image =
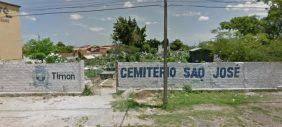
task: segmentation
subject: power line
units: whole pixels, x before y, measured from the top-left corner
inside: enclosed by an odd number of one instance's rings
[[[50,12],[40,13],[36,13],[24,15],[13,15],[16,16],[35,16],[44,15],[59,14],[77,13],[81,13],[94,12],[104,11],[117,10],[122,10],[129,9],[138,8],[153,7],[163,7],[160,5],[156,5],[156,4],[154,5],[144,5],[129,7],[123,7],[111,8],[99,9],[89,10],[85,10],[69,11],[64,11]]]
[[[84,5],[78,5],[76,4],[72,6],[63,6],[51,7],[47,7],[46,9],[46,6],[37,8],[33,8],[29,9],[30,8],[24,9],[22,10],[27,11],[40,11],[51,10],[68,9],[80,8],[93,7],[100,7],[97,5],[104,6],[121,5],[125,4],[124,3],[124,1],[112,1],[111,3],[107,3],[110,2],[111,1],[106,2],[97,2],[83,3],[80,4],[86,4]],[[198,2],[205,3],[211,2],[224,3],[239,3],[239,1],[226,1],[212,0],[196,1],[188,0],[190,1],[178,0],[170,0],[169,3],[177,3],[181,2],[184,3],[191,2],[196,3],[194,2],[200,3]],[[149,1],[145,2],[140,2],[141,3],[158,3],[163,1]],[[83,2],[81,1],[72,1],[75,2]],[[139,2],[137,2],[133,2],[135,4]]]
[[[70,3],[66,5],[54,6],[48,7],[44,6],[33,8],[26,8],[23,10],[38,10],[53,9],[69,8],[74,8],[85,7],[97,5],[105,6],[109,6],[115,4],[124,5],[125,1],[116,1],[112,0],[114,1],[100,2],[91,2],[79,1],[84,3],[75,4],[71,4],[71,2],[68,2]],[[154,3],[161,2],[161,0],[154,0],[152,1],[147,1],[141,2],[136,1],[134,2],[130,2],[133,4],[151,3]],[[72,1],[75,2],[77,1]]]
[[[205,1],[219,3],[237,3],[248,2],[246,0],[244,1],[232,1],[228,0],[228,1],[214,0],[205,0]]]
[[[91,1],[91,3],[102,3],[100,2],[94,2],[98,0],[80,0],[67,1],[61,0],[63,1],[53,1],[51,2],[46,0],[44,1],[35,1],[29,2],[25,1],[21,1],[19,2],[23,4],[34,5],[40,5],[38,4],[42,5],[46,4],[44,5],[53,5],[64,4],[75,3],[79,3],[90,2]],[[106,1],[109,2],[114,2],[114,0],[110,0],[112,1]],[[103,0],[105,1],[107,0]]]
[[[101,6],[111,4],[121,3],[121,1],[112,1],[111,3],[99,2],[89,2],[85,3],[84,1],[84,3],[72,5],[73,4],[67,5],[56,6],[48,7],[45,6],[33,8],[27,8],[23,10],[33,10],[31,11],[36,10],[34,11],[39,10],[49,10],[56,9],[71,8],[75,8],[92,6],[99,5]]]
[[[98,12],[103,11],[120,10],[132,9],[137,8],[156,7],[163,7],[162,5],[158,4],[152,4],[150,5],[142,5],[130,7],[125,7],[107,8],[102,9],[86,10],[79,10],[61,11],[51,12],[35,13],[27,14],[11,15],[12,16],[37,16],[44,15],[61,14],[78,13]],[[246,8],[251,9],[249,8],[262,9],[267,9],[269,8],[259,7],[245,7],[223,6],[212,6],[200,5],[182,4],[171,4],[167,6],[170,7],[188,7],[205,8],[215,9],[230,8],[240,8],[244,9]],[[5,17],[4,15],[3,17]]]
[[[206,3],[210,3],[212,2],[219,3],[238,3],[247,2],[245,1],[228,1],[230,0],[226,1],[214,0],[207,0],[195,1],[191,0],[193,1],[181,0],[172,0],[168,1],[169,3],[174,2],[195,2],[193,3],[198,2],[204,3],[202,2]]]
[[[121,5],[125,4],[122,2],[122,4],[119,0],[119,2],[114,2],[109,4],[107,3],[90,4],[84,5],[70,6],[54,7],[49,8],[45,8],[31,9],[26,9],[24,10],[37,11],[54,10],[67,9],[83,8],[92,7],[99,7],[108,6],[117,5]],[[158,3],[162,1],[156,1],[154,2],[141,2],[144,3]]]
[[[231,6],[213,6],[199,5],[191,5],[185,4],[187,5],[184,4],[180,5],[174,4],[168,5],[171,7],[172,6],[176,7],[187,6],[191,7],[204,8],[211,8],[218,9],[227,8],[242,9],[266,9],[266,10],[270,8],[264,7],[256,7],[258,6],[250,7],[245,7]]]

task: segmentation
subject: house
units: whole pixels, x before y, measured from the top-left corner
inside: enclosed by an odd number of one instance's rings
[[[23,60],[22,49],[21,31],[20,28],[20,17],[18,16],[16,16],[20,14],[20,6],[18,5],[13,4],[0,1],[0,60]]]
[[[74,49],[73,53],[61,53],[61,56],[66,57],[71,57],[69,56],[77,57],[81,56],[87,59],[94,59],[94,58],[102,56],[107,54],[107,52],[111,49],[115,47],[111,45],[101,46],[97,46],[85,45],[80,47],[74,48]]]
[[[108,49],[103,47],[97,47],[93,52],[93,53],[98,54],[102,54],[103,55],[107,53]]]
[[[214,58],[211,51],[208,49],[198,48],[193,48],[195,49],[191,49],[189,52],[190,56],[188,61],[191,63],[195,63],[206,62],[213,62],[213,58]]]

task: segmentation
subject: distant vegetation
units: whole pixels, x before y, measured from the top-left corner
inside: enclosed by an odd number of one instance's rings
[[[238,61],[242,62],[255,61],[282,61],[282,8],[281,10],[282,0],[272,0],[272,4],[267,17],[261,18],[254,16],[235,17],[228,21],[221,22],[218,28],[212,31],[217,37],[213,40],[200,43],[198,47],[209,50],[212,52],[209,56],[217,55],[224,61]],[[110,50],[107,55],[90,60],[86,60],[86,65],[93,66],[101,66],[104,68],[114,68],[115,62],[158,62],[163,61],[161,48],[162,46],[162,41],[154,38],[147,41],[146,26],[140,27],[135,19],[122,17],[119,17],[114,24],[112,36],[113,43],[116,47]],[[68,46],[61,42],[55,44],[48,38],[40,40],[31,40],[25,44],[23,49],[24,55],[30,58],[48,62],[49,63],[61,62],[65,60],[56,54],[60,53],[68,53],[73,51],[73,46]],[[178,39],[171,41],[168,62],[188,62],[189,56],[189,49],[193,48],[190,47]],[[271,0],[264,0],[263,0],[265,3]]]
[[[152,39],[146,40],[146,26],[142,27],[139,27],[135,19],[121,17],[120,16],[115,24],[114,22],[114,28],[112,36],[113,42],[118,47],[110,52],[116,55],[116,57],[117,61],[126,62],[132,62],[130,61],[139,62],[145,62],[162,61],[162,51],[158,52],[159,48],[160,50],[162,46],[162,41],[160,41],[156,39]],[[177,39],[171,43],[170,48],[171,48],[169,61],[174,62],[187,62],[189,57],[188,53],[189,47],[182,42],[181,40]]]
[[[59,53],[69,53],[73,52],[73,46],[66,46],[63,42],[59,42],[56,44],[49,39],[51,38],[44,38],[46,39],[38,40],[32,39],[25,44],[23,48],[23,52],[24,56],[28,57],[32,59],[39,60],[42,62],[45,61],[48,63],[57,63],[65,61],[65,59],[59,56]]]
[[[272,4],[267,17],[261,18],[254,16],[249,16],[237,17],[233,18],[229,21],[221,22],[219,28],[211,32],[217,34],[216,39],[213,41],[204,42],[199,45],[200,47],[210,49],[214,54],[218,54],[223,61],[282,61],[282,8],[281,10],[282,0],[272,0]],[[264,0],[267,2],[270,0]]]

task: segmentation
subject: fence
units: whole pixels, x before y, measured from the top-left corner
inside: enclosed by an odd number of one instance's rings
[[[226,90],[249,89],[275,89],[282,85],[282,63],[253,62],[222,62],[218,63],[168,63],[169,75],[168,82],[169,88],[180,89],[185,85],[191,85],[193,89],[200,90]],[[128,63],[118,63],[118,89],[121,90],[132,88],[143,89],[155,89],[162,88],[163,82],[163,63],[158,62],[152,63]]]
[[[70,63],[48,64],[35,64],[13,63],[0,63],[0,94],[9,93],[81,93],[84,88],[84,61],[80,62]]]

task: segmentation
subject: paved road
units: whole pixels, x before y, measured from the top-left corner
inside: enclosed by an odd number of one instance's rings
[[[70,96],[48,97],[0,97],[0,126],[7,127],[66,127],[87,126],[91,126],[95,127],[96,125],[105,126],[119,126],[125,113],[121,112],[113,112],[113,111],[109,102],[113,101],[112,94],[115,90],[111,88],[101,89],[101,95],[97,95],[88,97]]]

